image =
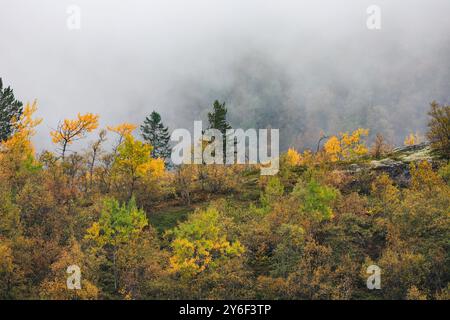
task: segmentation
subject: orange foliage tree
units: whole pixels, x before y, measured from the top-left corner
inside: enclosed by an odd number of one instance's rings
[[[60,145],[62,158],[64,161],[67,146],[71,144],[75,141],[84,138],[86,134],[98,128],[98,122],[99,116],[91,113],[87,113],[84,115],[78,114],[76,119],[73,120],[69,119],[65,119],[62,124],[59,124],[56,130],[52,131],[50,134],[52,138],[53,143]]]
[[[351,133],[346,132],[344,133],[340,133],[339,136],[333,136],[328,139],[324,146],[325,153],[330,156],[331,161],[334,161],[352,159],[359,156],[365,155],[368,151],[364,141],[363,142],[362,138],[369,135],[369,129],[359,128]]]
[[[292,167],[292,166],[305,165],[311,163],[313,160],[313,153],[309,150],[305,150],[302,154],[298,152],[294,149],[293,148],[289,148],[287,152],[285,154],[283,158],[285,164]]]
[[[405,138],[404,143],[404,145],[407,146],[411,146],[416,144],[419,143],[420,139],[418,134],[411,133]]]
[[[115,133],[119,135],[119,138],[115,147],[114,148],[114,154],[118,153],[117,152],[117,148],[121,145],[125,138],[126,137],[132,134],[133,132],[137,127],[136,125],[129,123],[125,122],[116,126],[107,126],[108,130]]]
[[[21,168],[32,168],[36,166],[34,147],[31,140],[35,133],[35,127],[39,125],[42,121],[42,119],[35,119],[33,116],[37,109],[37,104],[36,101],[31,104],[27,103],[22,114],[18,120],[13,120],[14,132],[8,139],[0,144],[0,173],[5,175],[11,179],[18,174]]]

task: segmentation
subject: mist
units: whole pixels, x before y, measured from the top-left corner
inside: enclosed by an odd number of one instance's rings
[[[24,102],[38,100],[38,116],[45,118],[34,140],[38,150],[53,148],[48,132],[66,117],[73,117],[79,112],[91,112],[100,114],[101,126],[115,125],[125,121],[140,124],[152,110],[158,111],[169,128],[192,128],[194,120],[206,120],[206,115],[215,99],[226,102],[232,126],[236,128],[280,128],[280,148],[294,147],[300,149],[314,146],[321,133],[332,134],[361,127],[369,128],[372,135],[382,132],[392,143],[399,144],[409,132],[425,133],[429,103],[433,100],[448,104],[450,100],[450,0],[411,1],[391,0],[294,1],[266,0],[198,0],[124,1],[98,0],[94,1],[0,0],[0,75],[5,85],[13,88],[18,99]],[[381,7],[381,30],[368,30],[366,8],[373,4]],[[67,29],[68,5],[77,5],[81,10],[81,30]]]

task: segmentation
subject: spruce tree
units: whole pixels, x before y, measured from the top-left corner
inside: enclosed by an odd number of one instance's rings
[[[221,103],[217,100],[215,100],[213,104],[213,112],[209,113],[208,112],[209,128],[218,129],[222,134],[225,138],[227,128],[228,129],[232,129],[231,125],[227,122],[226,117],[227,113],[227,109],[225,106],[225,102]]]
[[[164,159],[167,164],[171,154],[170,140],[170,136],[168,128],[163,125],[160,114],[154,111],[145,119],[144,123],[141,127],[142,136],[144,140],[148,143],[153,146],[152,156],[156,158],[160,158]]]
[[[2,79],[0,77],[0,142],[6,140],[10,137],[13,132],[13,121],[19,119],[21,115],[23,110],[22,106],[23,106],[22,102],[15,99],[13,91],[9,86],[3,89]]]
[[[226,142],[227,138],[226,133],[227,130],[232,128],[228,122],[226,118],[227,113],[227,109],[225,106],[225,102],[221,103],[216,99],[213,104],[213,112],[208,113],[209,129],[215,129],[219,130],[222,134],[223,138],[223,152],[224,164],[226,161]]]

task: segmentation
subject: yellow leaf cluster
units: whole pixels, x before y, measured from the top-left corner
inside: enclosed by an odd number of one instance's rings
[[[286,160],[286,164],[290,166],[294,166],[299,165],[301,160],[301,156],[295,149],[291,148],[290,147],[286,153],[285,160]]]
[[[328,139],[324,146],[325,153],[329,156],[331,161],[335,162],[334,161],[350,159],[361,156],[367,154],[368,150],[362,138],[369,135],[369,129],[359,128],[351,133],[346,132],[344,133],[340,133],[339,136],[333,136]]]
[[[43,120],[39,118],[33,118],[34,113],[37,111],[37,103],[35,100],[31,105],[27,103],[19,120],[19,121],[12,120],[15,125],[15,130],[13,135],[1,145],[4,151],[16,151],[23,157],[27,157],[34,154],[34,148],[31,139],[35,134],[35,127],[39,125]]]
[[[79,113],[76,119],[65,119],[61,125],[55,130],[50,133],[52,140],[55,144],[59,144],[64,143],[69,144],[73,143],[73,141],[84,137],[86,133],[92,132],[93,130],[97,129],[99,124],[98,122],[99,116],[91,113],[87,113],[83,115]]]
[[[311,151],[309,150],[305,150],[302,154],[298,152],[294,149],[293,148],[289,148],[284,157],[284,159],[285,163],[289,166],[298,166],[310,164],[313,159],[313,155]]]
[[[124,142],[118,147],[118,154],[115,160],[114,166],[114,170],[118,173],[130,176],[132,178],[143,177],[150,174],[154,177],[160,177],[164,172],[164,163],[162,159],[155,159],[151,157],[152,146],[144,143],[135,139],[132,135],[125,136]]]
[[[324,149],[326,153],[330,156],[331,161],[335,161],[339,160],[339,155],[340,155],[342,151],[341,144],[339,140],[336,136],[332,136],[324,145]]]
[[[123,123],[116,126],[107,126],[107,129],[112,132],[117,133],[119,136],[124,137],[132,134],[133,132],[137,127],[136,125],[129,123]]]
[[[350,134],[346,132],[346,133],[341,134],[341,140],[344,145],[349,146],[359,143],[361,139],[361,137],[366,136],[369,134],[369,129],[359,128],[358,129],[354,131]]]
[[[420,141],[419,140],[418,134],[411,133],[405,138],[404,143],[404,145],[407,146],[411,146],[416,144]]]
[[[165,167],[164,162],[163,160],[158,158],[159,159],[152,159],[149,161],[144,163],[138,167],[138,171],[139,175],[143,176],[149,173],[154,177],[161,177],[164,173]]]
[[[11,273],[14,271],[14,267],[12,251],[10,247],[8,245],[0,243],[0,258],[1,256],[0,263],[0,273],[3,274]]]
[[[215,259],[220,259],[217,257],[234,256],[239,256],[245,251],[238,240],[232,244],[223,237],[215,241],[213,240],[206,240],[190,242],[188,239],[175,239],[172,244],[176,254],[170,258],[171,272],[177,273],[178,272],[184,275],[189,275],[191,276],[202,272],[211,266],[216,266]]]
[[[220,225],[221,220],[218,211],[214,208],[210,208],[205,210],[194,213],[187,222],[181,224],[174,232],[176,236],[171,245],[174,253],[170,259],[170,272],[179,273],[185,277],[189,277],[197,275],[207,269],[213,269],[221,264],[221,262],[227,259],[238,256],[244,253],[245,249],[238,240],[231,242],[227,240],[224,227]]]
[[[420,191],[428,192],[426,191],[435,192],[440,188],[445,188],[445,183],[441,176],[433,170],[431,163],[427,161],[423,161],[416,163],[410,163],[411,185],[412,190]]]
[[[372,207],[371,213],[379,213],[386,212],[390,210],[392,211],[394,207],[398,205],[400,200],[400,193],[399,189],[395,186],[393,181],[387,173],[383,173],[374,180],[371,185],[371,194],[374,198],[373,209]]]

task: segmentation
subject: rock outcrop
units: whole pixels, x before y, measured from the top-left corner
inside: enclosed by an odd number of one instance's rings
[[[429,143],[422,143],[420,144],[396,148],[385,158],[378,160],[372,160],[368,162],[350,164],[347,168],[346,171],[353,174],[365,171],[385,172],[401,186],[405,186],[408,185],[410,177],[409,169],[410,163],[421,161],[433,161],[433,157],[431,153],[431,149]]]

